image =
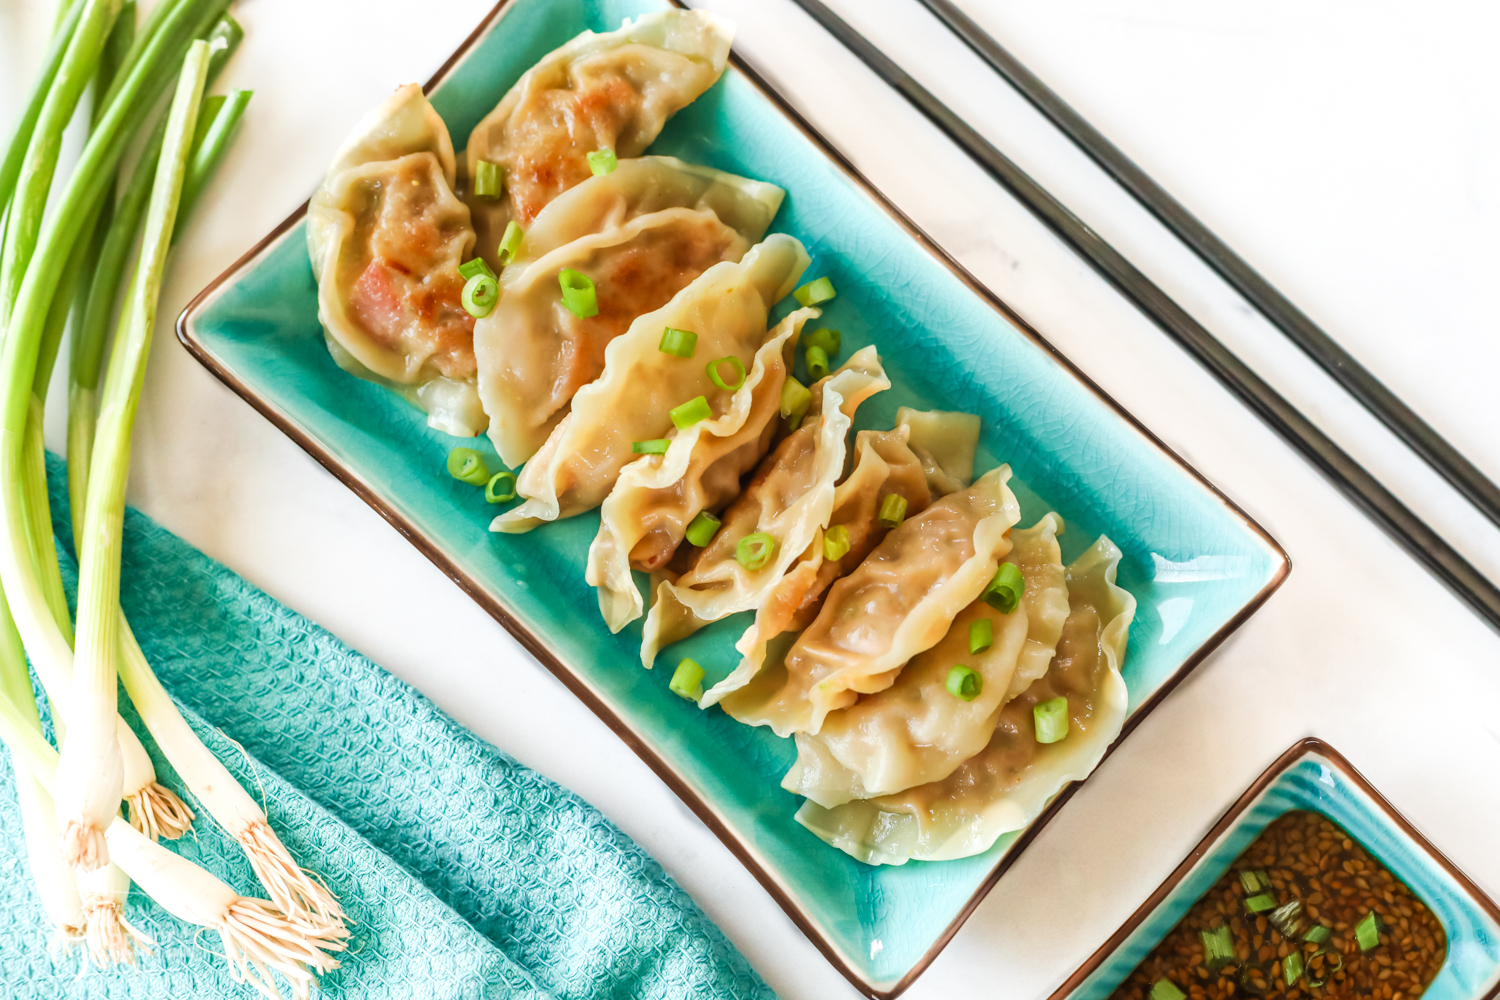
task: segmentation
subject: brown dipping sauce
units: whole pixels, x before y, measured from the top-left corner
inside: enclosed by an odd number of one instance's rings
[[[1419,898],[1332,821],[1312,811],[1292,811],[1274,821],[1117,989],[1110,1000],[1151,1000],[1153,988],[1164,978],[1177,988],[1160,987],[1155,1000],[1171,1000],[1180,992],[1192,1000],[1368,997],[1372,1000],[1412,1000],[1422,994],[1439,971],[1446,957],[1446,938],[1440,923]],[[1260,894],[1247,892],[1240,873],[1265,873],[1278,906],[1301,901],[1300,926],[1291,940],[1276,927],[1270,912],[1250,913],[1246,900]],[[1202,934],[1228,926],[1236,961],[1211,970]],[[1360,949],[1356,929],[1372,910],[1378,920],[1379,944],[1367,951]],[[1293,951],[1300,953],[1306,972],[1287,985],[1286,961]],[[1318,944],[1302,940],[1318,923],[1330,929],[1327,939]]]

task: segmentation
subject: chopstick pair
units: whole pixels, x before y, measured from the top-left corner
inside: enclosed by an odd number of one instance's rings
[[[959,146],[1247,406],[1495,630],[1500,631],[1500,590],[1375,478],[1123,256],[963,120],[819,0],[793,0]],[[919,0],[1169,229],[1493,522],[1500,526],[1500,489],[1255,271],[948,0]]]

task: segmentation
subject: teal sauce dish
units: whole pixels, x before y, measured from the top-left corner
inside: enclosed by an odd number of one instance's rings
[[[1120,929],[1048,1000],[1106,1000],[1269,824],[1291,810],[1319,812],[1339,826],[1419,896],[1442,924],[1448,943],[1446,960],[1421,1000],[1491,1000],[1500,994],[1500,908],[1433,846],[1334,749],[1317,738],[1306,738],[1291,746],[1226,813],[1190,855]]]
[[[983,856],[936,864],[870,868],[827,846],[793,821],[799,800],[778,787],[795,754],[792,742],[734,722],[717,709],[704,712],[668,691],[671,664],[688,655],[707,667],[709,684],[728,673],[746,616],[719,623],[665,653],[663,667],[649,673],[639,666],[640,621],[612,637],[582,574],[598,515],[586,515],[523,535],[491,534],[486,527],[499,508],[443,471],[446,452],[460,442],[477,448],[499,469],[487,439],[460,441],[428,429],[423,416],[393,394],[338,370],[324,346],[300,210],[198,296],[179,317],[178,336],[198,359],[363,498],[520,640],[663,778],[738,857],[836,967],[870,997],[895,997],[924,970],[1070,791],[1064,791],[1028,829],[1005,836]],[[1027,526],[1050,509],[1065,517],[1064,558],[1071,560],[1104,532],[1124,550],[1119,580],[1140,601],[1124,671],[1132,708],[1125,734],[1196,664],[1267,599],[1290,571],[1286,553],[1260,527],[1172,453],[909,222],[735,56],[719,83],[669,123],[651,150],[779,184],[788,194],[773,227],[802,239],[814,260],[807,276],[830,275],[838,291],[821,322],[842,331],[844,354],[876,341],[894,386],[863,405],[856,427],[889,428],[899,405],[976,412],[984,423],[976,469],[1011,463]],[[535,60],[583,30],[613,30],[623,19],[665,6],[662,0],[506,0],[472,35],[426,88],[458,144]]]

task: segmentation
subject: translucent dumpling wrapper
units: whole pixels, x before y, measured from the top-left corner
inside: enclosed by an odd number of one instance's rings
[[[1048,670],[1069,611],[1069,599],[1057,536],[1062,520],[1049,513],[1030,529],[1012,531],[1013,547],[1005,559],[1020,569],[1026,586],[1016,610],[1004,615],[979,599],[959,614],[942,640],[907,663],[889,689],[864,697],[848,708],[830,713],[817,735],[797,733],[798,758],[781,785],[825,807],[891,793],[940,780],[987,745],[1007,702]],[[945,685],[955,665],[964,665],[977,672],[982,681],[979,693],[970,702],[953,695]],[[970,627],[982,620],[991,622],[992,645],[977,653],[970,653]]]
[[[751,482],[724,513],[716,535],[679,579],[661,581],[644,629],[642,663],[650,668],[659,649],[733,613],[762,608],[793,563],[820,538],[833,513],[837,483],[843,472],[850,429],[856,409],[869,396],[890,386],[873,345],[857,351],[841,369],[812,386],[813,401],[799,428],[784,438],[759,466]],[[739,540],[753,533],[766,534],[776,542],[771,560],[758,569],[746,569],[735,556]],[[614,496],[604,504],[607,512]]]
[[[500,273],[502,296],[492,313],[476,323],[474,341],[480,396],[490,420],[488,432],[504,464],[518,467],[535,453],[567,411],[574,393],[602,373],[607,345],[642,314],[656,310],[716,262],[741,260],[748,248],[761,240],[785,194],[776,186],[685,163],[667,156],[623,161],[613,172],[586,180],[549,204],[526,234],[514,259]],[[581,318],[564,306],[558,276],[563,267],[580,271],[594,283],[598,312]]]
[[[898,408],[896,424],[910,428],[909,446],[922,461],[924,469],[935,492],[944,494],[968,487],[973,478],[973,465],[978,443],[981,421],[977,415],[950,411],[921,411],[904,406]]]
[[[631,573],[632,566],[646,572],[658,571],[672,558],[697,512],[720,509],[740,491],[740,478],[762,459],[778,427],[782,390],[802,326],[821,312],[815,308],[802,308],[783,319],[755,355],[739,388],[732,392],[718,389],[708,401],[714,416],[668,433],[669,446],[663,455],[644,456],[626,465],[601,509],[601,526],[587,556],[586,581],[598,589],[600,611],[613,633],[643,614],[642,600]]]
[[[391,388],[428,413],[432,427],[462,437],[482,433],[488,421],[478,400],[473,339],[474,320],[462,306],[463,279],[456,271],[476,241],[468,208],[454,195],[455,157],[447,128],[416,84],[401,86],[387,101],[361,121],[340,150],[310,202],[307,215],[309,252],[318,286],[319,315],[333,359],[348,372]]]
[[[612,340],[606,348],[604,374],[575,393],[569,413],[555,426],[540,450],[527,462],[518,479],[517,492],[528,501],[492,521],[491,531],[524,532],[546,522],[592,510],[603,503],[626,464],[638,457],[632,450],[633,442],[665,438],[673,428],[670,410],[699,396],[719,391],[707,374],[706,361],[733,355],[749,369],[756,352],[773,335],[767,326],[770,308],[794,288],[810,261],[799,240],[774,233],[738,261],[717,263],[677,294],[665,307],[637,318],[626,333]],[[697,333],[695,357],[686,360],[658,350],[666,326]]]
[[[689,104],[716,82],[726,65],[733,34],[733,23],[707,11],[665,10],[625,21],[619,30],[605,33],[587,31],[545,56],[525,74],[471,133],[465,156],[465,184],[479,234],[479,252],[496,267],[495,251],[508,221],[515,219],[525,228],[560,194],[592,176],[587,153],[610,149],[621,160],[642,155],[672,114]],[[479,198],[472,189],[480,162],[495,163],[503,173],[503,192],[498,199]]]
[[[880,798],[852,801],[829,810],[806,801],[795,817],[822,840],[869,864],[901,864],[910,859],[933,861],[957,859],[983,853],[1003,834],[1024,828],[1071,782],[1087,778],[1120,733],[1127,714],[1128,692],[1120,672],[1136,600],[1114,583],[1121,552],[1103,536],[1066,571],[1071,605],[1056,655],[1046,674],[1006,705],[988,745],[945,779]],[[1037,744],[1032,713],[1037,704],[1061,696],[1068,697],[1069,732],[1060,742]]]
[[[1004,465],[986,474],[967,490],[944,497],[890,531],[876,549],[848,575],[834,583],[817,617],[801,634],[784,659],[785,679],[775,691],[757,687],[755,700],[736,698],[732,711],[740,721],[771,726],[780,736],[796,732],[817,733],[829,712],[848,707],[860,696],[889,688],[907,662],[942,639],[959,613],[977,599],[994,575],[999,561],[1011,548],[1008,532],[1020,517],[1018,501],[1006,485],[1011,470]]]

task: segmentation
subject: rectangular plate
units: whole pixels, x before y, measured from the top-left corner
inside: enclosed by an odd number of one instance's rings
[[[1225,814],[1199,845],[1114,936],[1048,1000],[1106,1000],[1269,824],[1290,810],[1313,810],[1334,821],[1420,897],[1442,924],[1448,940],[1447,959],[1421,1000],[1493,1000],[1500,992],[1500,909],[1385,800],[1336,750],[1316,738],[1307,738],[1290,747]]]
[[[445,453],[457,440],[428,430],[422,415],[388,392],[336,369],[323,344],[302,219],[304,207],[192,301],[178,322],[179,337],[199,360],[354,490],[468,592],[618,733],[733,851],[841,972],[871,997],[895,997],[923,971],[1071,789],[1026,830],[1008,835],[982,856],[951,862],[872,869],[823,844],[792,820],[799,800],[778,788],[795,755],[792,742],[692,706],[668,692],[665,676],[638,668],[639,622],[613,637],[604,626],[582,569],[599,521],[594,513],[523,535],[495,535],[485,530],[496,509],[443,473]],[[1279,585],[1290,569],[1285,553],[1264,531],[1166,448],[911,224],[735,56],[711,91],[673,118],[651,150],[778,184],[789,192],[773,228],[801,238],[814,259],[809,275],[829,274],[839,291],[824,320],[844,333],[845,353],[876,340],[894,386],[861,408],[857,427],[889,428],[898,405],[970,411],[984,419],[977,469],[1011,462],[1026,524],[1053,508],[1067,520],[1063,555],[1070,560],[1104,532],[1126,553],[1118,578],[1140,601],[1124,670],[1132,708],[1125,732]],[[499,6],[427,87],[458,145],[520,75],[543,55],[583,30],[612,31],[624,18],[666,6],[663,0],[509,0]],[[719,679],[735,661],[732,645],[748,615],[705,629],[682,647]]]

